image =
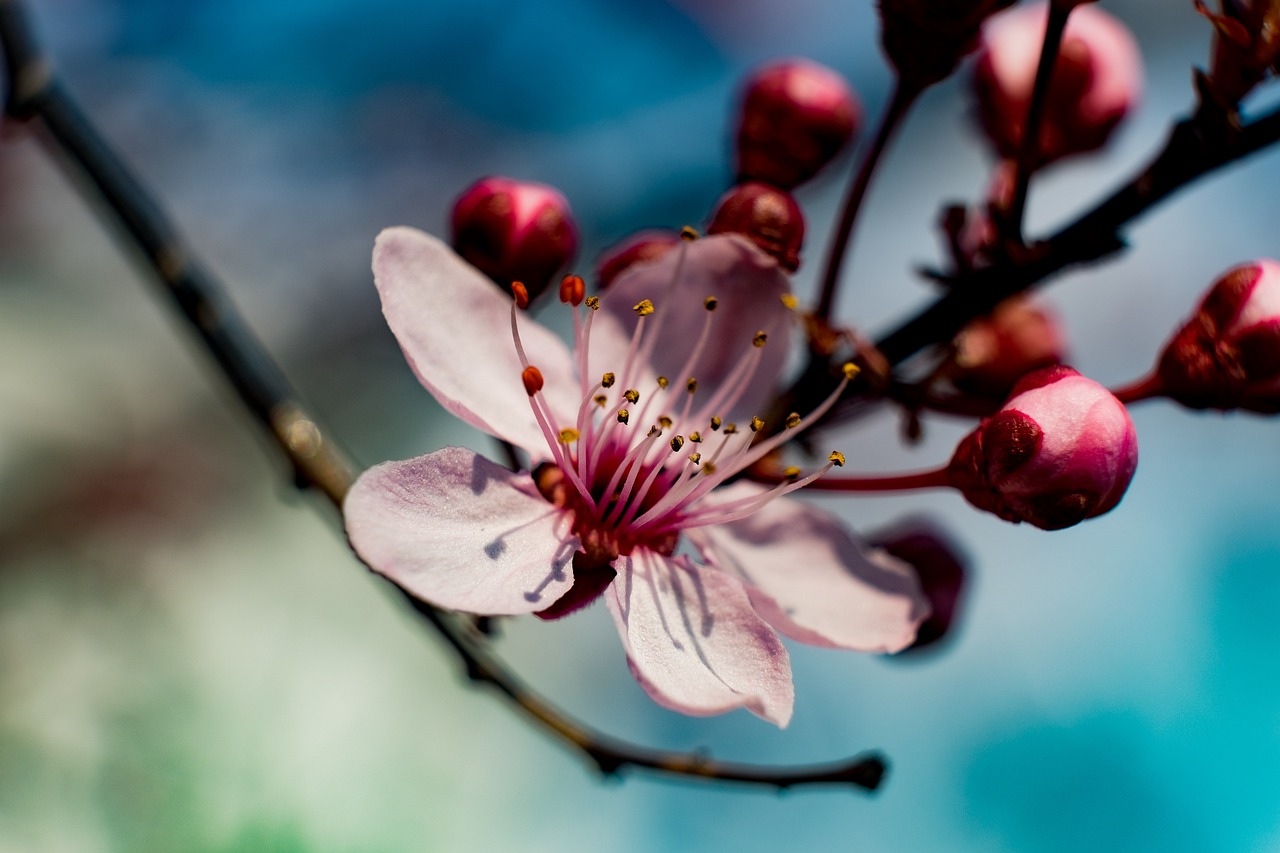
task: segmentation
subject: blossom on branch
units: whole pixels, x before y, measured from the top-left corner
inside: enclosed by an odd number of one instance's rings
[[[395,228],[378,237],[373,267],[385,315],[419,381],[455,416],[526,451],[533,472],[512,472],[465,449],[448,448],[408,461],[379,464],[360,477],[343,505],[349,539],[365,562],[416,596],[442,607],[480,614],[534,614],[555,619],[602,597],[611,613],[637,681],[660,705],[689,714],[715,714],[742,706],[782,727],[791,717],[793,697],[789,659],[777,633],[808,643],[875,652],[894,652],[910,644],[928,608],[913,572],[903,563],[858,543],[828,514],[783,497],[845,461],[837,452],[823,468],[771,488],[730,479],[796,435],[835,403],[854,369],[813,413],[789,416],[785,428],[765,439],[759,417],[782,371],[790,323],[788,279],[774,260],[735,234],[682,243],[656,261],[631,265],[601,298],[584,299],[582,280],[567,276],[560,293],[573,315],[575,346],[571,352],[553,333],[523,316],[524,290],[516,287],[515,304],[438,240],[413,229]]]

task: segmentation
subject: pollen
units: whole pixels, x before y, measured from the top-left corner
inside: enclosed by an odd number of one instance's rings
[[[839,451],[832,451],[828,458],[831,463],[837,467],[844,467],[846,460],[844,454]]]
[[[537,367],[530,365],[523,370],[521,376],[522,381],[527,394],[531,397],[538,393],[544,387],[544,379],[540,371]]]
[[[725,425],[724,430],[725,434],[728,435],[736,434],[738,430],[736,423],[731,422]]]
[[[686,386],[688,393],[692,394],[697,391],[698,383],[697,379],[695,377],[691,377],[686,381]]]
[[[781,303],[789,310],[795,310],[798,305],[798,299],[794,294],[786,293],[780,296]]]
[[[629,422],[629,409],[623,408],[618,410],[617,415],[617,421],[625,426]]]
[[[643,317],[653,314],[655,310],[653,302],[648,299],[643,299],[632,307],[638,316]]]
[[[718,299],[714,296],[708,296],[704,301],[704,306],[707,311],[715,311],[718,306]]]
[[[699,238],[699,234],[697,230],[690,226],[687,225],[681,228],[680,237],[683,241],[690,242],[697,240]]]
[[[753,416],[750,422],[750,428],[752,432],[758,432],[764,427],[765,423],[763,419],[758,416]]]
[[[576,307],[582,303],[585,292],[585,281],[578,275],[567,275],[562,278],[560,285],[559,297],[562,302]]]
[[[527,289],[523,283],[519,281],[512,281],[511,288],[515,302],[517,307],[523,310],[529,308],[530,298]]]
[[[660,415],[658,418],[658,423],[662,429],[669,429],[673,425],[673,421],[671,417],[667,415]]]
[[[677,435],[670,440],[670,445],[673,452],[679,452],[682,448],[685,441],[684,437],[680,435]]]
[[[701,462],[701,453],[695,452],[688,457],[690,462],[696,465]]]
[[[689,440],[694,443],[700,443],[702,440],[701,432],[695,431],[690,433]]]
[[[801,471],[799,467],[792,466],[787,468],[781,473],[784,479],[793,481],[799,478]]]
[[[605,372],[602,377],[601,382],[602,387],[607,389],[613,387],[616,381],[616,377],[614,373],[610,372]]]
[[[623,392],[623,396],[630,404],[634,405],[638,403],[640,395],[637,389],[629,389]]]
[[[590,310],[595,311],[599,309],[600,300],[598,296],[590,296],[585,299],[585,304]]]
[[[579,436],[579,432],[573,428],[564,428],[559,431],[558,439],[560,443],[566,445],[578,440]]]
[[[721,418],[717,416],[713,416],[710,420],[710,426],[713,431],[718,431],[723,423]]]
[[[787,417],[785,421],[785,427],[788,429],[793,429],[799,426],[801,422],[801,416],[795,412],[791,412]]]
[[[652,425],[646,437],[652,438],[660,436],[662,431],[657,425]]]
[[[709,461],[700,468],[701,472],[705,475],[709,476],[714,474],[717,470],[715,464]]]
[[[670,382],[667,376],[657,376],[657,382],[660,388],[665,389],[669,386]]]
[[[598,395],[592,399],[596,405],[601,408],[605,407],[608,399],[606,395]]]
[[[753,346],[758,347],[756,348],[762,347],[766,344],[768,336],[766,332],[762,331],[757,331],[753,337],[752,342]]]
[[[847,362],[842,365],[842,372],[845,379],[852,380],[861,372],[861,368],[851,362]]]

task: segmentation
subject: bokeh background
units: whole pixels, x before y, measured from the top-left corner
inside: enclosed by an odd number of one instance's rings
[[[892,773],[879,795],[804,789],[784,794],[642,778],[603,782],[492,696],[463,687],[455,660],[347,550],[332,512],[288,487],[285,468],[70,180],[24,127],[6,126],[0,142],[0,851],[840,850],[1227,851],[1280,849],[1280,460],[1274,419],[1189,413],[1155,402],[1135,410],[1143,452],[1137,479],[1117,512],[1051,535],[978,515],[951,494],[826,500],[863,531],[921,512],[949,527],[976,565],[963,623],[947,648],[907,661],[792,647],[798,698],[792,726],[781,732],[745,713],[691,720],[655,707],[631,681],[607,614],[600,607],[553,625],[517,620],[505,625],[502,648],[531,683],[589,721],[643,743],[764,762],[818,761],[880,747],[892,758]],[[185,0],[37,0],[34,19],[75,94],[172,212],[305,395],[362,465],[460,443],[483,449],[487,440],[445,417],[411,377],[380,317],[367,260],[378,229],[402,223],[441,233],[452,197],[480,174],[496,173],[553,183],[568,195],[584,230],[584,270],[602,247],[639,226],[701,224],[729,176],[728,129],[740,76],[762,60],[803,54],[843,71],[875,115],[891,84],[877,48],[872,0],[541,0]],[[1206,284],[1233,263],[1279,253],[1280,157],[1266,153],[1182,194],[1131,229],[1133,249],[1118,262],[1060,277],[1046,294],[1068,328],[1077,367],[1116,385],[1141,373]],[[840,309],[866,331],[882,330],[931,294],[909,271],[940,256],[932,223],[941,200],[977,198],[990,163],[973,128],[964,77],[932,90],[908,122],[871,193]],[[1032,232],[1064,220],[1145,159],[1190,101],[1190,67],[1207,60],[1209,29],[1188,2],[1104,1],[1139,34],[1150,88],[1142,108],[1103,156],[1051,171],[1032,192]],[[888,413],[852,430],[841,443],[856,469],[918,468],[945,459],[965,425],[931,419],[923,445],[906,451]],[[809,294],[848,159],[799,194],[812,230],[797,288]]]

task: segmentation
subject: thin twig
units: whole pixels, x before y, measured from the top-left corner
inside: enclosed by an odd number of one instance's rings
[[[338,508],[354,479],[353,470],[319,421],[304,407],[279,368],[228,299],[216,278],[197,262],[170,221],[64,89],[30,29],[24,5],[20,0],[0,0],[0,41],[8,74],[5,110],[11,118],[37,122],[55,152],[76,165],[100,196],[110,215],[136,249],[252,415],[265,427],[293,466],[298,486],[316,489]],[[485,637],[460,619],[400,590],[414,607],[458,653],[473,681],[492,685],[541,728],[584,755],[603,773],[614,774],[633,767],[680,777],[785,787],[808,784],[842,784],[875,791],[885,772],[884,759],[873,753],[830,764],[770,767],[712,761],[702,755],[647,749],[600,733],[572,719],[522,684],[493,652]]]

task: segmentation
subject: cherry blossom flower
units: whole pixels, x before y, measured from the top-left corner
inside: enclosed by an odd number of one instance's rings
[[[436,606],[479,614],[536,614],[553,619],[603,597],[622,640],[633,676],[657,703],[691,715],[716,714],[741,706],[782,727],[790,720],[793,698],[789,656],[777,633],[811,644],[876,652],[895,652],[911,643],[928,607],[908,566],[854,540],[831,515],[784,497],[844,460],[835,452],[826,466],[773,488],[729,480],[825,412],[849,378],[813,413],[787,417],[787,429],[754,443],[760,412],[782,371],[790,322],[788,281],[774,260],[737,235],[724,235],[684,243],[658,260],[629,267],[602,298],[584,299],[581,279],[567,276],[560,293],[572,312],[575,344],[572,351],[437,239],[410,228],[383,231],[376,244],[373,266],[386,317],[416,375],[447,411],[528,453],[533,472],[512,472],[468,450],[452,447],[407,461],[383,463],[362,474],[344,503],[347,531],[353,547],[372,568]]]

